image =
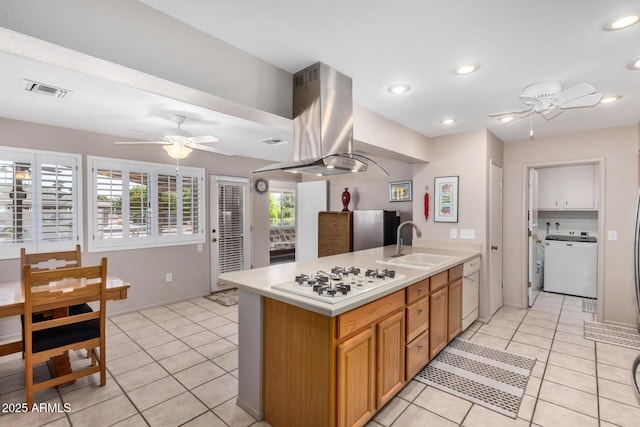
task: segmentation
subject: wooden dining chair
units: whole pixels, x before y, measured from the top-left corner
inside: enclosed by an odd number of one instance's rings
[[[63,268],[78,267],[82,267],[81,252],[81,246],[77,243],[75,250],[37,253],[31,253],[27,254],[25,248],[21,248],[20,253],[20,261],[21,259],[20,270],[22,276],[25,265],[31,265],[31,272],[39,272]],[[64,307],[60,309],[66,316],[67,312],[75,314],[87,313],[92,311],[91,307],[87,304],[79,304],[68,307]],[[32,320],[36,322],[54,317],[53,313],[34,313]],[[21,317],[23,328],[23,343],[24,341],[24,320],[22,316]]]
[[[105,331],[106,317],[106,293],[107,259],[103,258],[99,266],[79,267],[32,272],[30,264],[25,266],[23,272],[23,290],[25,298],[24,308],[25,314],[24,323],[25,375],[26,401],[29,408],[33,407],[34,393],[40,390],[68,383],[78,378],[100,372],[100,386],[105,385],[106,381]],[[73,372],[35,383],[33,373],[34,365],[71,350],[78,350],[87,348],[91,356],[90,365]],[[99,301],[99,309],[88,313],[70,314],[68,316],[33,322],[33,313],[95,301]]]

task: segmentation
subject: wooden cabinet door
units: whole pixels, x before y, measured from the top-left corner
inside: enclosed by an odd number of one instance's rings
[[[458,279],[449,285],[448,298],[448,342],[457,336],[461,332],[462,326],[462,279]]]
[[[429,361],[429,333],[428,330],[406,345],[406,375],[405,379],[408,383]]]
[[[318,257],[321,257],[351,252],[353,251],[353,225],[352,212],[318,212]]]
[[[420,299],[413,303],[408,305],[406,311],[406,327],[407,343],[412,341],[417,337],[427,330],[429,321],[429,298],[425,296],[426,297]]]
[[[337,405],[338,427],[362,426],[372,417],[376,410],[376,392],[375,388],[376,382],[376,347],[375,342],[376,328],[372,326],[337,346],[338,379],[337,384]]]
[[[405,368],[405,336],[404,313],[405,312],[401,311],[379,322],[377,326],[378,357],[377,381],[378,385],[377,402],[377,407],[380,408],[387,402],[404,386]]]
[[[429,312],[430,316],[429,326],[430,338],[429,342],[430,346],[430,360],[441,350],[448,344],[448,286],[445,286],[430,295],[430,305]]]

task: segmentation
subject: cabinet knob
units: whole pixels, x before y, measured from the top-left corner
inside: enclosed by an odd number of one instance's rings
[[[423,344],[418,344],[417,348],[420,349],[424,348],[423,347]]]
[[[418,289],[419,294],[420,292],[421,294],[424,290],[424,288],[420,287]]]
[[[496,245],[491,245],[491,250],[498,250],[498,246]]]
[[[421,307],[419,307],[417,311],[419,312],[417,313],[422,313],[423,312],[423,308]]]

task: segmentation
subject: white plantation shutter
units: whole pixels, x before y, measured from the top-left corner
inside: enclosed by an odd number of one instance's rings
[[[79,189],[77,184],[76,159],[54,156],[38,156],[37,161],[39,176],[39,193],[38,204],[40,209],[39,222],[39,251],[54,250],[57,242],[69,242],[74,246],[79,240],[79,221],[77,221],[78,195]]]
[[[88,193],[91,193],[90,217],[92,221],[89,226],[92,231],[89,250],[102,250],[151,247],[204,242],[203,213],[204,169],[180,167],[180,173],[176,175],[175,166],[101,158],[88,156],[88,162],[92,167],[93,181]]]
[[[242,270],[248,268],[245,264],[245,255],[244,251],[245,245],[245,208],[244,203],[245,197],[244,193],[245,189],[244,183],[228,182],[218,182],[218,207],[219,245],[219,273]]]
[[[42,252],[71,249],[81,241],[81,191],[79,167],[81,156],[72,154],[51,153],[35,150],[28,150],[0,147],[0,258],[19,257],[19,248],[24,247],[31,252]]]

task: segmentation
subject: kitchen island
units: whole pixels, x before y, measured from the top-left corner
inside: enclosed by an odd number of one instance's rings
[[[239,376],[238,405],[258,419],[264,419],[274,426],[297,425],[337,426],[362,425],[403,387],[405,383],[460,331],[460,311],[462,263],[478,256],[480,251],[462,251],[446,249],[406,247],[404,254],[427,253],[445,255],[449,257],[427,269],[381,264],[376,261],[391,258],[396,247],[388,246],[305,261],[222,274],[219,281],[239,288]],[[350,279],[354,290],[347,296],[312,298],[286,288],[298,276],[322,271],[329,272],[335,267],[349,268],[356,265],[362,272],[358,277],[364,276],[364,270],[393,269],[394,275],[375,281]],[[429,318],[433,326],[429,334]]]

